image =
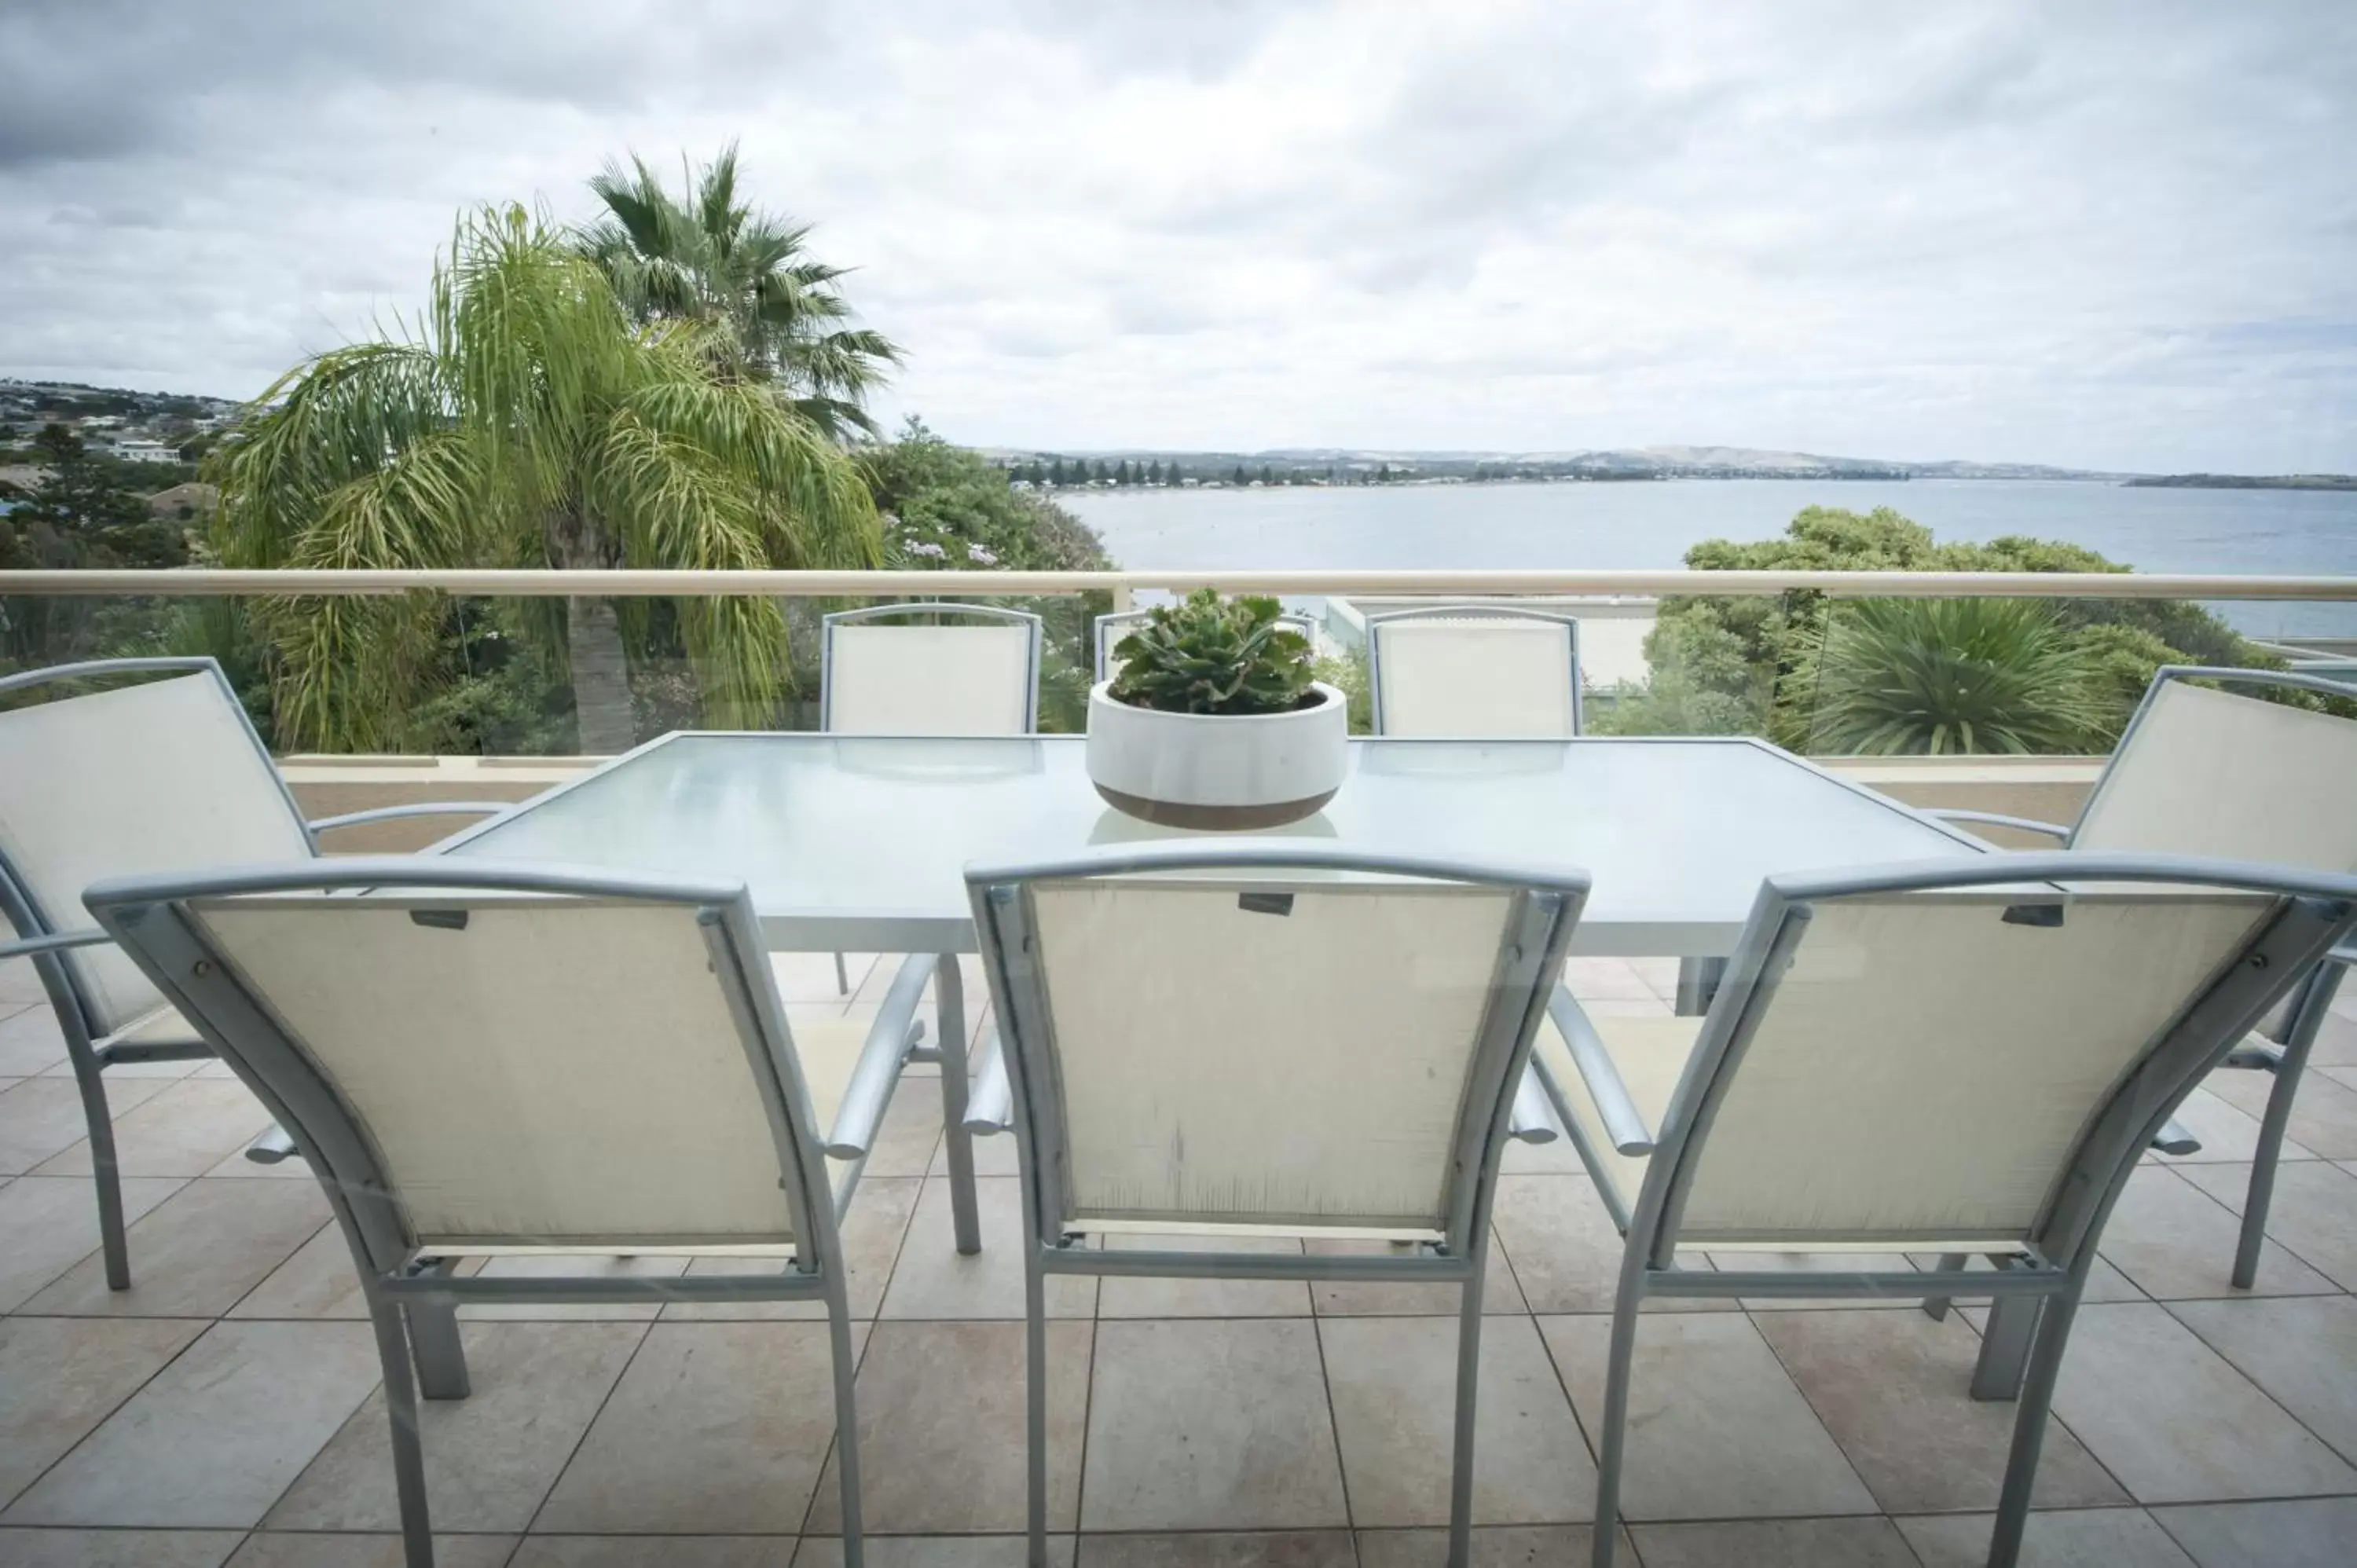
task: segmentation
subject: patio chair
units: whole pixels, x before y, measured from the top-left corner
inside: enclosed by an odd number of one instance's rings
[[[407,1565],[431,1568],[434,1557],[413,1360],[456,1350],[450,1314],[459,1303],[820,1301],[828,1319],[846,1563],[862,1556],[853,1349],[838,1220],[856,1184],[857,1159],[829,1168],[830,1151],[866,1148],[881,1116],[900,1046],[890,1031],[789,1027],[745,888],[409,856],[356,859],[107,882],[87,894],[90,910],[279,1120],[319,1180],[357,1264],[382,1359]],[[776,1272],[654,1276],[460,1274],[476,1259],[620,1252],[775,1258]]]
[[[1951,822],[1987,823],[2051,836],[2072,851],[2189,854],[2258,861],[2336,873],[2357,871],[2357,720],[2191,683],[2200,680],[2309,693],[2357,703],[2357,687],[2287,671],[2167,666],[2158,671],[2075,822],[2068,827],[1977,811],[1934,811]],[[2255,1154],[2231,1283],[2245,1290],[2255,1283],[2286,1126],[2310,1051],[2356,949],[2343,947],[2313,968],[2279,1013],[2264,1023],[2224,1065],[2274,1073]]]
[[[1507,606],[1427,607],[1367,618],[1372,725],[1375,734],[1398,736],[1487,738],[1566,737],[1581,734],[1583,718],[1577,621],[1569,616]]]
[[[208,658],[152,658],[76,663],[0,677],[0,908],[21,940],[0,945],[0,957],[30,956],[55,1015],[80,1092],[90,1140],[107,1284],[118,1292],[131,1285],[115,1150],[103,1074],[113,1065],[204,1058],[210,1050],[130,960],[81,929],[83,888],[103,877],[315,856],[323,830],[414,816],[497,813],[502,803],[438,802],[396,806],[306,822],[218,663]]]
[[[1524,1069],[1530,1042],[1588,886],[1584,873],[1546,874],[1394,858],[1300,843],[1123,845],[1047,864],[968,868],[967,878],[1004,1047],[990,1047],[969,1119],[976,1131],[1015,1130],[1025,1196],[1030,1561],[1045,1564],[1046,1483],[1044,1277],[1049,1274],[1435,1281],[1461,1286],[1450,1562],[1467,1561],[1483,1263],[1498,1159],[1507,1135],[1552,1138],[1555,1128]],[[1361,1253],[1094,1250],[1082,1243],[1092,1234],[1193,1232],[1241,1237],[1338,1234],[1391,1239],[1402,1247]]]
[[[2034,1334],[1988,1560],[1996,1568],[2016,1563],[2056,1376],[2104,1221],[2148,1142],[2181,1100],[2320,955],[2357,926],[2357,877],[2212,859],[2091,854],[2020,854],[1768,879],[1719,993],[1705,1019],[1587,1017],[1573,1004],[1534,1047],[1536,1068],[1626,1244],[1611,1334],[1601,1430],[1594,1564],[1612,1564],[1638,1311],[1646,1296],[1990,1298]],[[1979,1252],[1998,1264],[1991,1273],[1915,1272],[1895,1254],[1891,1269],[1838,1273],[1679,1267],[1678,1250],[1728,1251]],[[1993,1314],[1982,1365],[2009,1353]]]
[[[1098,617],[1093,627],[1093,681],[1101,682],[1113,677],[1113,650],[1121,639],[1148,618],[1151,609],[1119,611]],[[1318,627],[1315,618],[1300,612],[1286,612],[1277,617],[1280,624],[1299,633],[1316,646]]]
[[[831,733],[857,736],[984,736],[1028,735],[1036,730],[1042,641],[1042,619],[1027,612],[969,604],[925,603],[883,606],[828,615],[823,618],[822,729]],[[909,1060],[942,1059],[942,1088],[955,1243],[962,1254],[981,1250],[971,1141],[963,1122],[968,1090],[963,1039],[944,1039],[930,1051],[920,1046],[921,1026],[911,1026]],[[912,999],[929,978],[939,986],[941,1020],[963,1020],[963,976],[957,961],[927,954],[904,957],[892,991],[913,984]],[[834,955],[839,993],[851,991],[843,953]],[[918,617],[932,624],[890,624]]]

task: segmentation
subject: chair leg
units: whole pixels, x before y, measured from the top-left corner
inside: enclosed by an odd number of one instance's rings
[[[470,1378],[457,1324],[455,1301],[416,1301],[403,1305],[416,1369],[417,1380],[423,1397],[431,1400],[460,1400],[470,1394]]]
[[[1723,979],[1727,964],[1725,958],[1688,957],[1680,960],[1674,1012],[1682,1016],[1696,1016],[1706,1013]]]
[[[1986,1402],[2005,1402],[2018,1398],[2023,1385],[2025,1365],[2032,1355],[2043,1313],[2049,1310],[2046,1301],[2035,1296],[2000,1297],[1992,1302],[1970,1391],[1973,1400]]]
[[[834,1271],[827,1298],[831,1350],[834,1361],[837,1455],[843,1530],[842,1548],[845,1568],[861,1568],[864,1562],[864,1527],[855,1391],[856,1369],[845,1284],[839,1268]]]
[[[1608,1355],[1606,1399],[1598,1444],[1598,1487],[1591,1552],[1592,1568],[1614,1568],[1619,1532],[1618,1497],[1625,1455],[1627,1421],[1635,1336],[1641,1300],[1642,1274],[1632,1266],[1625,1267],[1615,1308]]]
[[[2020,1298],[2043,1308],[2038,1315],[2040,1325],[2021,1394],[2006,1475],[1993,1530],[1987,1568],[2016,1568],[2032,1495],[2053,1395],[2070,1328],[2076,1310],[2081,1282],[2075,1280],[2067,1293],[2046,1301]]]
[[[131,1285],[118,1158],[101,1064],[85,1051],[70,1051],[84,1114],[91,1154],[106,1281],[110,1291],[125,1291]]]
[[[981,1251],[972,1135],[964,1125],[970,1087],[962,972],[956,954],[942,954],[935,974],[937,1045],[955,1248],[960,1254],[974,1255]]]
[[[382,1363],[406,1568],[434,1568],[435,1557],[418,1419],[417,1397],[401,1307],[389,1298],[371,1291],[371,1310]]]
[[[1927,1297],[1922,1304],[1922,1311],[1935,1322],[1943,1320],[1952,1305],[1951,1297]],[[1961,1273],[1966,1268],[1970,1255],[1951,1253],[1942,1255],[1937,1273]]]
[[[2275,1079],[2256,1143],[2231,1282],[2236,1289],[2254,1289],[2282,1145],[2293,1103],[2316,1036],[2337,987],[2337,974],[2312,979],[2303,992],[2274,1069]]]
[[[835,952],[834,958],[839,994],[848,994],[850,991],[845,957],[842,952]]]
[[[1048,1482],[1047,1369],[1043,1273],[1039,1246],[1035,1240],[1026,1247],[1026,1372],[1028,1478],[1027,1520],[1029,1568],[1049,1568],[1047,1540]]]
[[[1483,1273],[1487,1246],[1477,1250],[1470,1274],[1462,1288],[1458,1357],[1448,1559],[1449,1568],[1469,1568],[1471,1516],[1475,1478],[1479,1360],[1482,1324]]]

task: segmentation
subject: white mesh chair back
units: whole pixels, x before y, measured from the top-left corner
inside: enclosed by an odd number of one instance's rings
[[[2160,681],[2085,809],[2070,842],[2072,849],[2189,854],[2337,872],[2357,871],[2357,721],[2173,680]]]
[[[1430,1235],[1445,1230],[1458,1125],[1515,897],[1510,889],[1430,882],[1338,882],[1287,886],[1191,875],[1189,878],[1095,877],[1031,883],[1030,901],[1060,1116],[1062,1217],[1072,1229],[1236,1224],[1348,1228]]]
[[[452,896],[252,895],[189,899],[188,916],[315,1067],[369,1137],[414,1246],[459,1253],[510,1245],[608,1251],[619,1243],[749,1245],[790,1242],[794,1226],[770,1110],[754,1045],[737,1023],[694,904],[472,894]],[[808,1130],[807,1097],[790,1112]]]
[[[2216,980],[2276,907],[2272,898],[2226,892],[2140,888],[2085,893],[2070,898],[2059,925],[2033,923],[2032,908],[1987,890],[1860,895],[1813,902],[1782,979],[1751,1002],[1756,1028],[1719,1074],[1719,1096],[1681,1163],[1682,1243],[1764,1242],[1797,1247],[1982,1241],[2019,1243],[2030,1235],[2090,1120],[2161,1034]],[[1708,1068],[1706,1043],[1690,1064],[1666,1119],[1691,1113]]]
[[[824,642],[824,727],[831,732],[865,735],[1006,736],[1028,733],[1035,708],[1037,630],[1027,624],[908,625],[855,623],[829,626]]]
[[[1579,711],[1575,624],[1566,618],[1469,613],[1463,617],[1411,615],[1372,618],[1373,725],[1380,735],[1417,737],[1567,737],[1579,733]]]
[[[243,714],[218,675],[206,670],[0,711],[0,851],[46,919],[58,930],[84,924],[81,894],[92,883],[116,876],[305,858],[314,854],[311,840]],[[131,959],[103,945],[62,954],[75,978],[93,1034],[112,1033],[156,1008],[163,999]]]

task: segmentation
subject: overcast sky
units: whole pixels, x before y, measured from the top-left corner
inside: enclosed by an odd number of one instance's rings
[[[238,396],[414,303],[458,208],[535,197],[566,222],[590,215],[586,177],[630,149],[672,167],[737,138],[759,200],[816,224],[817,253],[854,267],[853,302],[910,352],[884,412],[916,411],[956,440],[1066,448],[1340,446],[1539,450],[1690,441],[1913,459],[1961,456],[2147,469],[2357,470],[2357,4],[2341,0],[1990,4],[1448,4],[661,3],[8,0],[0,9],[0,373]]]

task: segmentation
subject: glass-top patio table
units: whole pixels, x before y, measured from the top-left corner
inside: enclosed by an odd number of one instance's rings
[[[664,736],[443,843],[444,853],[630,871],[748,886],[770,949],[937,955],[935,1045],[922,1054],[939,1060],[955,1247],[964,1254],[981,1249],[966,1107],[969,1069],[963,975],[952,955],[976,950],[962,869],[971,862],[1046,859],[1083,846],[1185,835],[1123,815],[1098,798],[1085,772],[1083,737],[852,737],[818,733],[679,733]],[[1978,842],[1756,739],[1583,739],[1569,740],[1355,740],[1344,785],[1318,814],[1270,833],[1327,838],[1407,854],[1587,869],[1593,887],[1572,940],[1575,953],[1682,958],[1681,1010],[1702,1005],[1717,960],[1734,950],[1762,877],[1776,872],[1981,854]]]
[[[1087,845],[1187,835],[1131,819],[1102,801],[1089,783],[1082,737],[853,737],[803,733],[677,734],[665,736],[445,843],[445,853],[630,870],[748,885],[772,950],[946,953],[974,950],[962,869],[970,862],[1049,858]],[[1350,773],[1337,796],[1314,817],[1268,833],[1323,838],[1402,854],[1586,868],[1594,881],[1572,950],[1593,955],[1712,957],[1732,951],[1762,877],[1772,873],[1981,854],[1979,842],[1761,741],[1736,737],[1480,741],[1355,739]]]

